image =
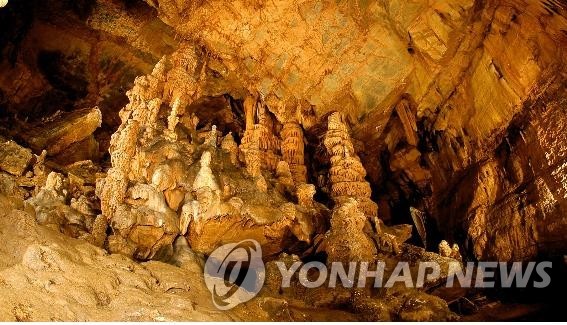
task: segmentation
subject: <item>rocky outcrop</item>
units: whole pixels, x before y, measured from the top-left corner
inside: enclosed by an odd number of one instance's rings
[[[563,171],[565,163],[561,132],[564,122],[561,106],[552,98],[560,98],[564,92],[563,86],[550,86],[543,97],[533,103],[526,116],[518,117],[494,153],[489,159],[469,171],[456,185],[454,202],[449,206],[462,212],[462,217],[441,213],[439,217],[448,222],[447,226],[452,227],[462,220],[462,234],[471,240],[473,245],[469,247],[478,258],[488,259],[517,260],[529,260],[540,254],[556,254],[562,251],[560,242],[564,240],[562,233],[565,228],[564,214],[565,206]]]
[[[91,136],[95,130],[101,126],[102,122],[102,116],[101,111],[97,108],[87,109],[89,108],[51,117],[49,121],[41,123],[41,126],[28,126],[26,131],[22,132],[19,136],[23,138],[30,146],[34,150],[39,153],[43,150],[46,150],[48,155],[55,156],[66,151],[69,155],[69,151],[71,145],[82,142]],[[96,153],[98,156],[98,148],[96,148]],[[98,143],[94,140],[97,147]]]
[[[414,96],[418,106],[418,116],[423,116],[429,148],[424,152],[425,164],[432,173],[430,207],[430,215],[434,217],[445,235],[470,245],[466,249],[479,259],[514,260],[530,260],[537,256],[561,254],[555,245],[544,238],[563,241],[564,218],[560,217],[564,205],[557,177],[561,178],[563,147],[552,145],[557,142],[541,135],[546,134],[555,139],[562,139],[562,132],[558,131],[564,117],[560,108],[564,92],[560,84],[564,83],[563,55],[555,49],[566,41],[564,36],[559,36],[566,21],[562,5],[551,11],[544,2],[511,1],[491,3],[485,6],[475,23],[479,27],[466,34],[447,68],[441,73],[425,96]],[[543,210],[544,202],[555,202],[551,210]]]
[[[19,145],[15,141],[7,140],[0,144],[0,169],[1,169],[13,175],[17,176],[21,176],[31,163],[33,159],[33,154],[30,150]]]

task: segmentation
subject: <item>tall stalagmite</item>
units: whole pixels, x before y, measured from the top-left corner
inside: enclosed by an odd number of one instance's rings
[[[244,160],[246,163],[247,169],[252,176],[259,176],[262,168],[271,172],[276,171],[277,163],[281,160],[279,155],[280,147],[280,140],[274,133],[274,122],[272,118],[261,101],[256,101],[249,97],[244,103],[245,108],[246,128],[241,142],[240,149],[244,156]]]
[[[281,151],[283,160],[287,162],[295,183],[297,185],[307,183],[307,169],[305,165],[304,140],[303,131],[299,123],[289,122],[284,124],[281,133]]]
[[[330,115],[328,119],[328,129],[324,139],[324,143],[330,157],[331,167],[329,171],[329,178],[331,185],[331,195],[336,205],[340,205],[350,198],[356,199],[360,208],[368,218],[373,218],[377,216],[378,205],[370,199],[371,193],[370,184],[365,180],[366,172],[361,162],[354,149],[350,136],[348,128],[343,120],[342,113],[336,112]]]

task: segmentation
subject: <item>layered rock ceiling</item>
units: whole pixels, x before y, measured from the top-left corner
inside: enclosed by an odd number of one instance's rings
[[[567,252],[567,36],[567,3],[556,0],[475,0],[289,1],[223,0],[199,1],[169,0],[11,0],[0,11],[0,138],[0,172],[1,237],[12,246],[0,248],[0,289],[12,303],[0,308],[2,319],[27,320],[138,320],[186,319],[359,320],[446,320],[458,317],[453,311],[462,300],[426,294],[424,290],[403,288],[363,294],[347,290],[306,292],[267,288],[259,300],[227,314],[215,311],[202,282],[201,263],[217,246],[250,238],[261,242],[265,260],[324,259],[327,263],[372,260],[471,260],[523,261],[562,258]],[[52,299],[71,307],[49,314]],[[62,269],[77,275],[49,277]],[[15,290],[24,290],[28,297],[9,295]],[[434,255],[443,239],[442,255]],[[121,312],[122,304],[134,306]]]

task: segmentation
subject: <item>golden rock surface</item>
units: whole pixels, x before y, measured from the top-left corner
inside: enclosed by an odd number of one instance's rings
[[[270,1],[228,0],[53,1],[39,8],[27,8],[13,0],[0,10],[3,37],[0,43],[0,208],[1,238],[10,245],[0,248],[0,292],[10,303],[0,304],[1,319],[18,320],[277,320],[452,320],[455,316],[447,306],[465,296],[444,300],[421,290],[399,286],[382,290],[306,289],[294,278],[291,288],[280,288],[275,262],[385,260],[389,266],[401,261],[434,261],[444,264],[457,260],[531,261],[540,258],[559,259],[567,253],[567,144],[566,84],[567,6],[560,1],[498,0]],[[221,245],[251,238],[261,243],[267,265],[267,286],[257,299],[228,313],[214,310],[203,282],[201,266],[205,257]],[[51,313],[53,302],[67,306]],[[445,274],[426,285],[433,287]]]

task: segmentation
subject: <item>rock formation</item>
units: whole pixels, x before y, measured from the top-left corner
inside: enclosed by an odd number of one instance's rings
[[[187,188],[186,175],[187,163],[191,163],[193,148],[187,139],[177,138],[178,128],[169,129],[177,124],[170,117],[168,123],[160,124],[158,112],[164,96],[168,95],[165,84],[167,60],[163,59],[155,68],[151,76],[138,78],[133,89],[128,94],[131,102],[121,113],[124,122],[119,131],[113,136],[110,150],[113,167],[108,171],[108,175],[101,184],[100,195],[102,212],[108,219],[113,230],[111,250],[123,252],[144,259],[151,258],[157,254],[168,251],[179,232],[179,224],[177,212],[170,207],[178,208],[179,203],[167,204],[166,194],[169,198],[174,190]],[[169,117],[180,114],[177,103]],[[186,75],[174,77],[188,78]],[[173,73],[179,70],[173,70],[168,73]]]
[[[288,165],[294,180],[295,184],[299,185],[307,182],[307,170],[305,164],[304,141],[303,131],[301,127],[298,123],[289,122],[284,124],[280,135],[282,140],[281,143],[281,151],[283,159]]]
[[[274,133],[274,122],[264,106],[263,102],[255,102],[249,100],[245,102],[246,124],[246,129],[239,149],[243,152],[247,170],[253,176],[259,176],[261,168],[272,172],[276,170],[277,164],[280,160],[280,139]]]
[[[193,136],[197,133],[194,113],[185,109],[191,103],[176,99],[184,96],[174,86],[192,78],[191,74],[171,63],[182,62],[191,67],[191,61],[186,58],[174,56],[160,61],[151,75],[138,78],[133,89],[128,92],[130,103],[120,112],[123,123],[112,139],[111,148],[112,167],[104,180],[99,183],[102,213],[107,217],[113,232],[108,241],[111,251],[126,253],[140,259],[163,258],[171,253],[173,240],[180,234],[185,235],[192,248],[197,252],[207,254],[223,243],[253,238],[264,245],[266,254],[281,250],[287,238],[286,232],[297,233],[299,240],[309,241],[313,227],[304,227],[294,213],[283,213],[278,207],[286,202],[261,174],[262,170],[275,172],[279,148],[279,140],[272,134],[273,122],[268,112],[258,109],[256,116],[258,123],[251,129],[247,129],[240,148],[245,157],[245,165],[251,178],[242,173],[238,161],[238,148],[231,134],[227,134],[220,143],[221,150],[217,150],[219,133],[215,125],[205,133],[203,142]],[[157,109],[172,101],[167,113],[160,115]],[[194,164],[194,155],[201,156]],[[185,123],[188,115],[192,125]]]
[[[315,186],[311,184],[300,184],[297,189],[297,193],[299,205],[305,207],[309,208],[313,207],[315,202],[313,196],[315,195],[316,191]]]
[[[33,127],[20,135],[29,143],[31,148],[38,152],[45,149],[50,156],[54,156],[61,153],[71,145],[84,140],[92,134],[102,124],[102,116],[101,111],[97,108],[76,110],[71,113],[53,117],[46,123],[42,123],[42,127]]]
[[[452,258],[456,260],[462,260],[462,256],[461,256],[459,247],[456,243],[451,246],[449,244],[446,240],[442,240],[439,244],[438,248],[439,250],[439,254],[444,257],[447,257]]]
[[[329,177],[331,185],[331,195],[336,204],[340,205],[349,198],[355,198],[359,203],[359,208],[370,218],[377,216],[378,207],[370,198],[371,193],[370,184],[365,180],[366,172],[355,151],[350,136],[349,131],[340,113],[336,112],[330,115],[328,119],[328,129],[325,135],[324,144],[330,157],[331,167],[329,171]]]
[[[433,261],[444,265],[458,261],[554,261],[554,267],[567,253],[567,149],[565,99],[567,95],[567,5],[560,1],[495,0],[327,1],[287,1],[263,2],[238,0],[48,1],[0,1],[0,238],[6,243],[0,251],[0,319],[23,321],[48,320],[289,320],[452,320],[454,310],[467,319],[545,318],[563,309],[538,291],[525,290],[535,305],[511,304],[491,290],[440,290],[446,273],[435,276],[422,287],[306,289],[294,275],[289,288],[279,288],[276,262],[340,262],[385,260],[387,274],[398,261],[410,262],[412,274],[418,262]],[[201,286],[203,258],[221,245],[252,238],[262,244],[269,286],[254,300],[228,313],[214,310],[207,289]]]
[[[25,204],[29,207],[25,210],[37,220],[38,224],[45,225],[63,233],[71,237],[84,239],[98,246],[102,246],[106,238],[106,223],[101,221],[97,216],[92,198],[89,198],[80,192],[75,194],[71,193],[71,185],[69,179],[60,173],[50,172],[45,180],[45,184],[39,190],[37,194],[25,201]],[[74,195],[79,197],[71,197]]]
[[[277,183],[276,187],[278,187],[279,191],[283,193],[293,193],[295,188],[295,183],[291,172],[288,163],[284,161],[280,161],[276,168],[275,175],[277,179]]]
[[[232,132],[229,132],[223,139],[221,143],[221,148],[229,154],[231,163],[235,165],[238,164],[238,154],[239,150],[237,145],[232,134]]]
[[[31,164],[33,157],[31,150],[20,146],[13,141],[4,141],[0,146],[0,169],[5,171],[13,175],[21,176],[30,164]]]
[[[331,227],[329,232],[326,236],[326,251],[328,255],[328,262],[341,262],[347,264],[351,261],[356,261],[373,262],[376,258],[377,251],[374,243],[370,237],[363,230],[367,222],[367,218],[363,212],[359,210],[358,203],[359,202],[352,198],[341,203],[341,205],[334,209],[331,218]]]

